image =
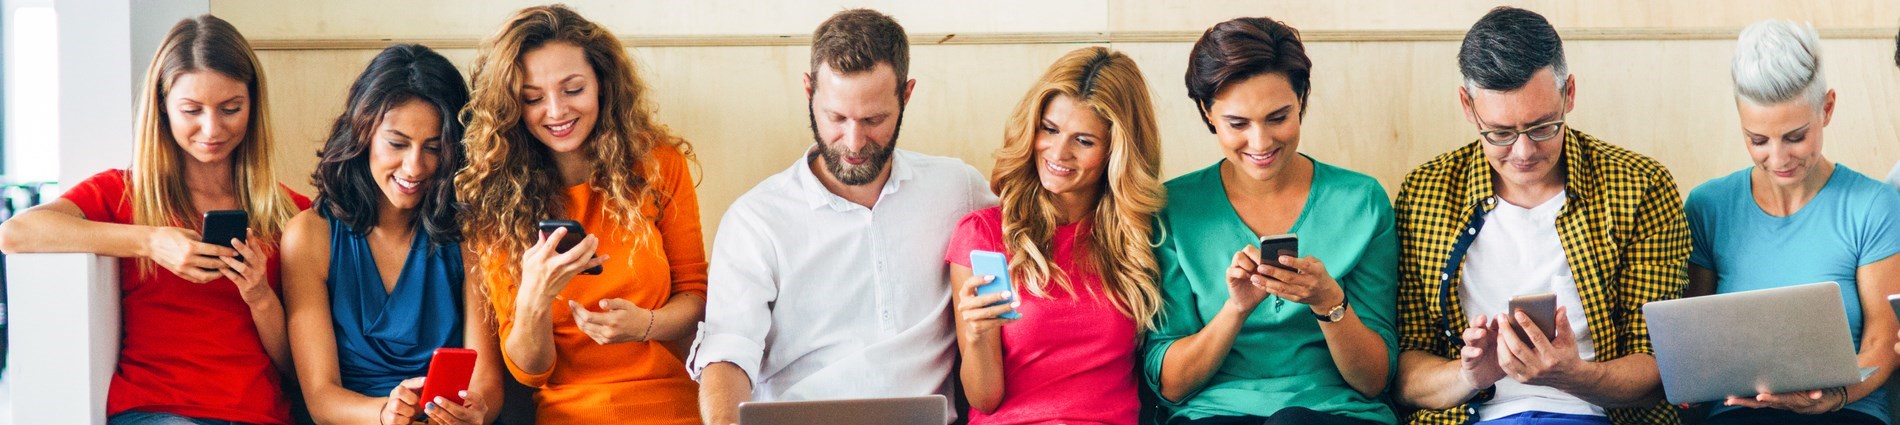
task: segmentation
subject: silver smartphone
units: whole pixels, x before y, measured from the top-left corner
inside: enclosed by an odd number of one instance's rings
[[[1513,297],[1509,302],[1509,311],[1514,313],[1518,311],[1523,311],[1542,332],[1547,340],[1553,340],[1556,328],[1555,319],[1556,297],[1555,293],[1543,293]],[[1530,343],[1531,339],[1523,327],[1519,326],[1512,315],[1510,320],[1506,320],[1506,324],[1516,332],[1521,341]]]

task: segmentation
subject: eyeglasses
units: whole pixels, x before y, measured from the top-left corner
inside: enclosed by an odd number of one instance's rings
[[[1522,129],[1500,129],[1479,131],[1489,144],[1504,147],[1514,145],[1517,141],[1520,134],[1527,137],[1534,142],[1540,142],[1552,139],[1559,135],[1565,122],[1562,118],[1554,121],[1538,124]]]
[[[1560,115],[1556,120],[1532,125],[1521,129],[1503,129],[1481,130],[1489,126],[1483,122],[1482,118],[1478,118],[1474,110],[1471,114],[1479,124],[1480,134],[1489,144],[1502,147],[1509,147],[1516,143],[1520,135],[1527,136],[1532,142],[1542,142],[1556,137],[1560,134],[1565,122],[1564,116]]]

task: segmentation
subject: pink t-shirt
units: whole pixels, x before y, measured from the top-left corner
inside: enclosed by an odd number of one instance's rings
[[[970,424],[1088,423],[1093,424],[1136,424],[1139,414],[1135,360],[1137,329],[1135,322],[1115,309],[1098,275],[1074,265],[1088,254],[1086,246],[1078,240],[1087,236],[1087,222],[1059,227],[1054,236],[1054,253],[1049,257],[1064,271],[1076,293],[1072,296],[1055,284],[1046,287],[1050,298],[1036,297],[1015,282],[1022,318],[1001,328],[1004,391],[1002,400],[993,413],[970,412]],[[968,267],[971,250],[1003,252],[1000,208],[992,207],[968,214],[959,224],[946,251],[946,262]]]

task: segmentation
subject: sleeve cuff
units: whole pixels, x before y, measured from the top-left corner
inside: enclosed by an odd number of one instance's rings
[[[545,386],[554,369],[552,364],[548,370],[538,374],[530,374],[525,372],[514,363],[512,358],[503,355],[504,363],[510,374],[514,376],[516,380],[528,387],[538,389]]]
[[[1166,338],[1168,339],[1152,340],[1149,344],[1144,357],[1144,374],[1149,387],[1154,393],[1158,402],[1169,408],[1179,408],[1184,406],[1202,390],[1198,389],[1191,391],[1178,402],[1169,400],[1161,394],[1160,380],[1166,355],[1171,346],[1179,340],[1179,338]]]
[[[748,378],[756,383],[764,349],[762,344],[740,336],[730,334],[708,333],[703,325],[686,361],[689,374],[694,381],[699,381],[705,367],[716,363],[725,362],[733,364],[745,372]]]

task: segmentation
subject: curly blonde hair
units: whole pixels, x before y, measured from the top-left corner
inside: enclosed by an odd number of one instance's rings
[[[463,233],[470,250],[480,258],[482,269],[503,274],[488,279],[507,279],[510,289],[519,284],[519,255],[534,243],[537,220],[565,215],[568,200],[551,150],[531,134],[522,119],[525,107],[518,91],[524,86],[523,54],[552,43],[567,43],[581,48],[599,81],[600,119],[579,152],[592,165],[591,190],[606,199],[606,218],[627,227],[656,218],[643,216],[639,208],[649,202],[666,203],[654,189],[659,168],[651,153],[659,147],[674,147],[691,160],[691,146],[654,119],[655,110],[634,64],[615,35],[559,4],[523,8],[482,44],[472,75],[471,99],[461,118],[466,126],[467,165],[455,175],[456,196],[469,203],[463,213]],[[488,295],[488,285],[477,285],[484,296]],[[618,242],[646,243],[643,239]]]
[[[1113,305],[1124,315],[1136,321],[1140,329],[1151,332],[1162,301],[1156,279],[1158,267],[1150,242],[1154,226],[1151,218],[1165,203],[1164,189],[1159,180],[1160,146],[1149,90],[1134,60],[1123,54],[1103,47],[1087,47],[1070,52],[1053,63],[1016,107],[1005,129],[1005,145],[997,154],[990,187],[1000,196],[1005,248],[1011,256],[1009,267],[1017,282],[1032,294],[1047,297],[1051,281],[1073,296],[1077,292],[1049,257],[1055,230],[1061,219],[1052,194],[1041,186],[1035,139],[1048,102],[1056,96],[1066,96],[1082,104],[1109,123],[1108,168],[1101,183],[1105,188],[1090,217],[1094,222],[1087,239],[1090,255],[1076,263],[1099,273]]]

